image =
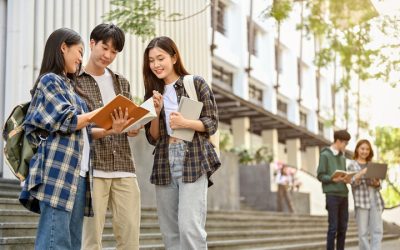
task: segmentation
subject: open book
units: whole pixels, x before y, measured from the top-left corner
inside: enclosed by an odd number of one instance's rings
[[[203,103],[186,97],[182,95],[178,108],[178,110],[184,118],[192,120],[196,120],[199,119],[200,115],[203,105]],[[187,141],[191,141],[193,140],[194,132],[196,132],[192,129],[188,129],[184,128],[185,129],[174,129],[171,135],[173,137],[181,139]]]
[[[354,176],[357,172],[351,171],[337,170],[331,175],[331,179],[333,179],[337,177],[345,177],[350,178]]]
[[[122,95],[118,95],[103,107],[91,117],[90,117],[89,121],[95,123],[97,126],[108,130],[112,127],[112,123],[111,114],[115,109],[118,110],[120,106],[125,113],[125,108],[128,108],[128,119],[134,118],[124,129],[122,132],[127,132],[133,129],[137,129],[144,125],[152,120],[157,117],[154,106],[153,102],[153,98],[150,98],[143,103],[139,106],[129,99]]]

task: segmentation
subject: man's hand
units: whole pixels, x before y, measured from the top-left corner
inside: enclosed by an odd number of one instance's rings
[[[344,183],[349,184],[351,183],[352,177],[353,176],[347,175],[346,175],[343,180]]]
[[[347,183],[345,184],[351,183],[351,179],[352,177],[348,175],[341,175],[339,176],[338,176],[332,179],[333,182],[338,183],[342,182],[343,183]]]
[[[114,109],[113,113],[110,114],[113,121],[111,131],[112,129],[112,133],[116,134],[120,134],[123,130],[134,118],[132,118],[128,120],[128,108],[125,109],[125,112],[123,112],[121,107],[119,107],[118,110]]]
[[[343,182],[344,182],[345,178],[345,176],[343,175],[339,175],[341,176],[338,176],[334,178],[332,178],[332,181],[336,183]]]
[[[133,129],[127,132],[127,136],[132,137],[133,137],[137,136],[140,131],[140,129],[141,129],[145,126],[141,126],[141,127],[137,129]]]

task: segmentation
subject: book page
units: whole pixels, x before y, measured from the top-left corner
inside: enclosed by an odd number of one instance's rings
[[[136,130],[138,129],[157,117],[157,116],[154,105],[153,98],[151,97],[142,104],[141,103],[140,107],[148,111],[148,113],[132,123],[125,128],[124,129],[122,132],[127,132],[131,130]]]

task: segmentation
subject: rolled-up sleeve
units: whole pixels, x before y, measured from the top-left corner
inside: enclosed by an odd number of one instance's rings
[[[202,77],[196,76],[195,81],[197,81],[197,83],[199,87],[199,91],[200,101],[203,102],[203,107],[199,120],[203,123],[205,128],[205,132],[202,133],[204,133],[209,137],[215,133],[217,133],[216,132],[218,128],[218,112],[216,103],[214,95],[210,88]]]
[[[59,77],[53,74],[47,74],[40,81],[37,89],[33,98],[25,120],[24,128],[27,134],[39,128],[51,132],[71,133],[76,130],[78,119],[77,115],[79,114],[77,108],[72,105],[68,98],[73,98],[68,96],[66,86]]]

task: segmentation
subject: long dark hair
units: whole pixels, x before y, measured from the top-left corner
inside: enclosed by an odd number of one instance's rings
[[[357,160],[359,156],[358,151],[359,147],[363,144],[367,144],[370,150],[370,152],[366,159],[367,162],[370,162],[372,159],[374,155],[374,154],[371,144],[368,140],[364,139],[363,139],[359,141],[356,146],[354,153],[353,159]]]
[[[36,80],[33,88],[31,94],[35,91],[37,85],[43,75],[47,73],[54,73],[58,75],[64,75],[65,63],[63,55],[61,49],[62,44],[65,43],[69,47],[73,45],[84,43],[83,42],[81,37],[78,33],[71,29],[65,28],[61,28],[56,30],[51,34],[47,40],[45,47],[41,66],[38,78]],[[80,67],[75,74],[67,73],[65,76],[72,80],[75,80],[76,74],[79,73]]]
[[[166,36],[157,37],[152,39],[146,48],[144,53],[143,66],[143,76],[145,88],[145,99],[149,98],[153,95],[152,91],[156,90],[162,94],[164,93],[164,89],[165,85],[163,80],[158,78],[151,70],[149,64],[150,66],[149,59],[149,51],[154,48],[159,48],[163,50],[168,53],[171,57],[175,56],[177,62],[173,66],[175,73],[179,76],[183,76],[189,74],[184,67],[180,54],[176,45],[173,40]]]

